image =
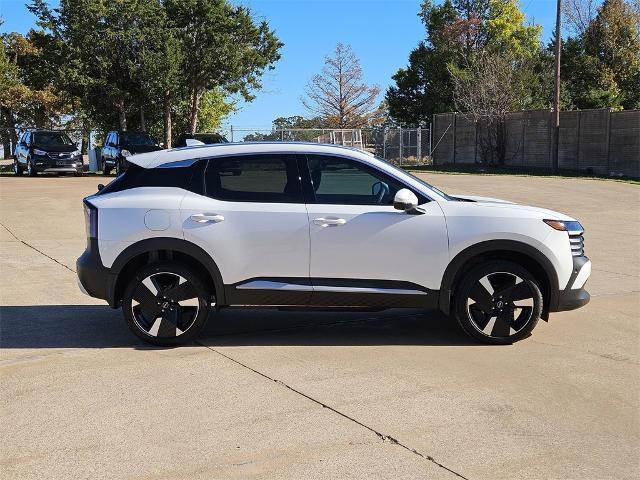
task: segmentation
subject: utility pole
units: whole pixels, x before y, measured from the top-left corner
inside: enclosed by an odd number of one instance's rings
[[[554,117],[554,125],[552,157],[552,170],[555,174],[558,170],[559,164],[559,146],[560,124],[560,71],[561,49],[562,40],[561,39],[561,26],[562,4],[562,0],[557,0],[557,6],[556,25],[555,32],[556,36],[555,41],[555,66],[554,89],[554,105],[553,109]]]

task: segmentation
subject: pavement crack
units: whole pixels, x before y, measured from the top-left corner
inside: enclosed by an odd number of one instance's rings
[[[9,229],[6,225],[0,223],[1,226],[14,238],[19,242],[53,261],[68,270],[75,274],[77,270],[75,270],[51,256],[45,253],[34,246],[16,236],[13,231]]]
[[[382,433],[370,426],[338,410],[276,378],[270,376],[212,347],[196,341],[196,343],[204,347],[236,364],[258,375],[283,387],[328,410],[373,433],[384,442],[396,445],[420,457],[462,479],[469,480],[468,478],[439,462],[432,457],[408,446],[392,436]]]

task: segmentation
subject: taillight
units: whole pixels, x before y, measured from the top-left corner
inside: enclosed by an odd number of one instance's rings
[[[98,239],[98,210],[95,206],[90,203],[85,199],[83,202],[84,203],[85,217],[86,234],[88,239]]]

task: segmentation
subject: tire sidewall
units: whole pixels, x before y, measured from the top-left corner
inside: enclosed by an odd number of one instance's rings
[[[539,321],[543,306],[543,299],[538,282],[532,274],[516,263],[505,261],[496,260],[485,262],[470,270],[462,279],[454,295],[454,314],[460,326],[467,334],[484,343],[495,344],[511,344],[529,336]],[[505,272],[514,274],[526,281],[533,292],[534,302],[532,316],[528,324],[515,334],[508,337],[490,337],[478,331],[469,319],[467,309],[467,299],[472,287],[482,278],[490,273]]]
[[[123,294],[122,309],[128,327],[134,334],[147,343],[160,346],[177,346],[191,342],[203,329],[207,321],[211,310],[210,301],[212,294],[203,281],[193,270],[180,264],[168,262],[148,265],[140,269],[128,283]],[[167,272],[174,273],[183,277],[191,283],[199,294],[199,310],[196,319],[191,327],[184,333],[176,337],[155,337],[148,334],[139,328],[135,322],[132,311],[132,298],[133,292],[137,285],[148,276],[161,272]]]
[[[27,171],[29,176],[36,176],[37,172],[35,169],[35,167],[33,164],[32,159],[28,158],[27,161]]]

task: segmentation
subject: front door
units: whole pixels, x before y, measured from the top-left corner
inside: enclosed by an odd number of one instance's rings
[[[312,302],[319,305],[354,305],[387,307],[392,306],[433,306],[436,301],[442,273],[448,261],[447,231],[442,211],[438,204],[417,193],[425,214],[410,214],[394,209],[393,199],[397,191],[407,187],[398,180],[377,169],[353,159],[322,155],[306,155],[310,180],[313,186],[308,206],[310,225],[310,276],[314,291]]]
[[[311,295],[309,280],[309,234],[308,217],[301,190],[301,181],[295,156],[283,154],[261,154],[224,157],[209,160],[205,175],[205,195],[188,194],[182,201],[181,212],[185,239],[203,247],[211,256],[219,267],[225,287],[228,303],[238,305],[306,305]]]

